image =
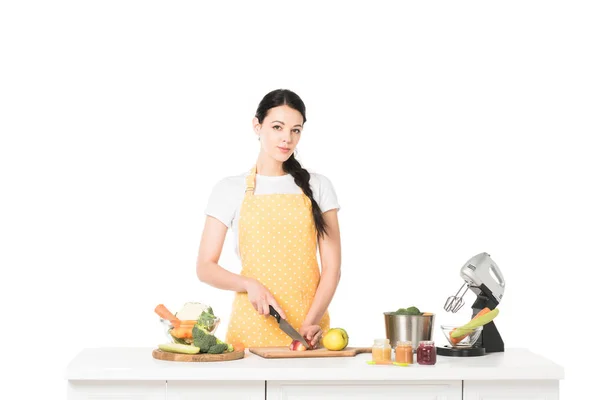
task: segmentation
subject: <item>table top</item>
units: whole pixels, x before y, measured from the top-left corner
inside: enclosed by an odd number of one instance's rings
[[[408,380],[555,380],[564,379],[564,368],[543,356],[533,353],[526,349],[507,349],[502,353],[493,353],[477,357],[448,357],[438,355],[436,364],[431,366],[421,365],[415,363],[406,367],[390,365],[370,365],[366,362],[371,360],[371,354],[360,354],[354,357],[308,358],[286,359],[266,359],[246,351],[245,357],[239,360],[215,362],[178,362],[157,360],[152,357],[152,348],[112,347],[108,348],[85,348],[68,365],[66,371],[66,379],[71,380],[210,380],[223,381],[270,380],[285,381]]]

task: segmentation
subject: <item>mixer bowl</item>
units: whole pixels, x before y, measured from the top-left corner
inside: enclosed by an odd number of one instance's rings
[[[469,348],[474,345],[481,334],[484,327],[480,326],[472,329],[468,331],[468,335],[463,338],[459,341],[457,341],[458,338],[455,339],[450,336],[453,330],[459,327],[458,325],[442,325],[441,328],[448,342],[451,347],[460,348]]]
[[[432,340],[433,329],[435,317],[435,314],[419,315],[398,315],[393,312],[384,312],[386,336],[389,341],[393,349],[398,341],[412,341],[413,350],[416,350],[420,341],[428,340]]]

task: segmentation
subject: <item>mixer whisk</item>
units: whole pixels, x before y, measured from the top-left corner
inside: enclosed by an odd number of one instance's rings
[[[463,297],[469,288],[469,286],[466,281],[454,296],[449,296],[445,304],[444,309],[449,312],[456,313],[464,304]],[[465,288],[463,293],[459,297],[459,294],[463,289]]]

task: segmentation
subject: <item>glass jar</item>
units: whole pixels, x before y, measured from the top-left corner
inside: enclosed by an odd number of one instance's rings
[[[436,349],[433,341],[420,341],[419,345],[417,349],[417,360],[418,364],[423,365],[434,365],[436,362]]]
[[[180,320],[177,328],[174,327],[170,321],[160,317],[160,321],[163,326],[165,334],[169,342],[174,342],[181,343],[184,341],[189,344],[189,343],[193,342],[192,332],[193,326],[199,321],[195,320]],[[220,323],[220,318],[215,316],[210,323],[205,325],[208,332],[214,335],[215,332]]]
[[[402,342],[398,341],[395,350],[395,361],[399,363],[412,364],[413,362],[413,347],[411,341],[404,341]]]
[[[372,360],[376,362],[379,361],[391,361],[391,347],[389,339],[376,339],[372,348]]]
[[[193,337],[192,332],[194,325],[198,322],[195,320],[181,320],[178,327],[174,327],[170,324],[167,330],[170,341],[177,343],[184,343],[188,344],[193,342]]]

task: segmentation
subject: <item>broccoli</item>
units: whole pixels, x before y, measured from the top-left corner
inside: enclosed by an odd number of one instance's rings
[[[397,315],[422,315],[422,313],[417,307],[413,306],[406,308],[400,308],[394,313]]]
[[[412,307],[408,307],[406,310],[409,315],[421,315],[421,311],[416,307],[414,306],[410,306]]]
[[[217,342],[217,344],[223,344],[227,345],[227,352],[232,352],[233,350],[233,346],[230,344],[224,342],[218,338],[216,338]]]
[[[224,343],[220,343],[222,344],[215,344],[210,347],[208,351],[209,354],[220,354],[224,352],[228,349],[228,345]]]
[[[193,345],[200,348],[200,353],[220,354],[224,352],[233,352],[233,346],[222,341],[215,336],[208,332],[205,328],[198,324],[195,324],[192,330],[193,340]]]
[[[215,325],[215,321],[217,318],[214,314],[212,307],[209,307],[201,313],[197,320],[197,324],[198,324],[202,327],[209,331],[213,329]]]
[[[192,330],[192,335],[194,339],[203,337],[204,335],[209,334],[210,334],[205,328],[198,324],[195,324]]]
[[[217,344],[216,339],[213,335],[207,334],[206,333],[203,337],[193,341],[195,346],[200,348],[200,352],[202,353],[206,353],[213,346]]]
[[[207,331],[199,325],[197,324],[195,324],[192,330],[192,337],[195,339],[199,339],[204,337],[204,336],[209,334],[209,332]]]
[[[211,346],[217,344],[217,340],[215,336],[207,332],[204,328],[197,324],[192,329],[193,342],[194,346],[199,347],[201,353],[207,353]]]

